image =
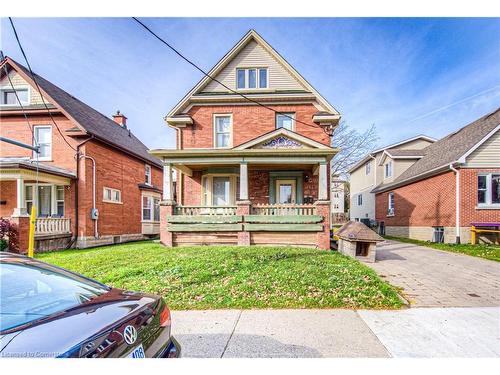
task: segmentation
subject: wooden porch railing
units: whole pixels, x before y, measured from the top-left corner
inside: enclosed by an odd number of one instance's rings
[[[35,224],[35,234],[52,234],[67,233],[71,233],[70,218],[37,218]]]
[[[199,215],[236,215],[236,211],[237,207],[235,206],[176,206],[174,210],[174,215],[198,216]]]
[[[255,215],[274,216],[301,215],[307,216],[316,214],[316,207],[311,204],[256,204],[251,206],[251,213]]]

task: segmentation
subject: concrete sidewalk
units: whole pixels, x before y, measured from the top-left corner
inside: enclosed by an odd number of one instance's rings
[[[419,357],[500,357],[500,307],[480,308],[433,308],[392,311],[314,310],[222,310],[200,311],[172,311],[172,332],[181,344],[183,357],[219,358],[224,357]]]

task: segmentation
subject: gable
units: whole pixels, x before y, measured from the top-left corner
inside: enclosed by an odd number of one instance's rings
[[[308,91],[304,85],[303,85],[294,77],[290,73],[284,66],[261,45],[254,40],[251,40],[229,63],[226,67],[221,70],[214,78],[230,88],[236,90],[236,68],[263,67],[268,68],[268,79],[269,85],[268,89],[272,91],[281,90],[293,90]],[[202,93],[231,92],[217,82],[211,81],[201,91]]]
[[[289,130],[282,128],[280,128],[255,138],[236,147],[234,149],[238,150],[251,149],[302,149],[306,148],[327,149],[331,149],[331,148],[309,138]]]
[[[469,155],[466,159],[466,166],[469,167],[483,168],[488,167],[500,168],[500,131],[498,131],[488,139]]]
[[[30,85],[18,72],[11,68],[8,74],[8,78],[4,73],[0,79],[0,88],[10,90],[12,87],[10,81],[11,81],[13,86],[17,89],[22,88],[28,88],[29,106],[43,106],[42,96],[41,96],[36,88]],[[48,99],[44,97],[45,103],[48,104],[52,104]],[[2,74],[4,72],[2,67]]]

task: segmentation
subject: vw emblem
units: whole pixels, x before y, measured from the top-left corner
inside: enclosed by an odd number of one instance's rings
[[[123,336],[127,344],[132,345],[137,339],[137,332],[136,328],[130,325],[127,325],[124,330],[123,332]]]

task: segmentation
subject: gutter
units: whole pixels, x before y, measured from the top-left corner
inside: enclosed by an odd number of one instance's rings
[[[456,244],[460,244],[460,176],[459,169],[456,169],[453,165],[453,163],[450,163],[449,166],[450,170],[452,170],[455,174],[455,189],[456,193],[455,200],[455,212],[456,216],[455,220],[456,242]]]

